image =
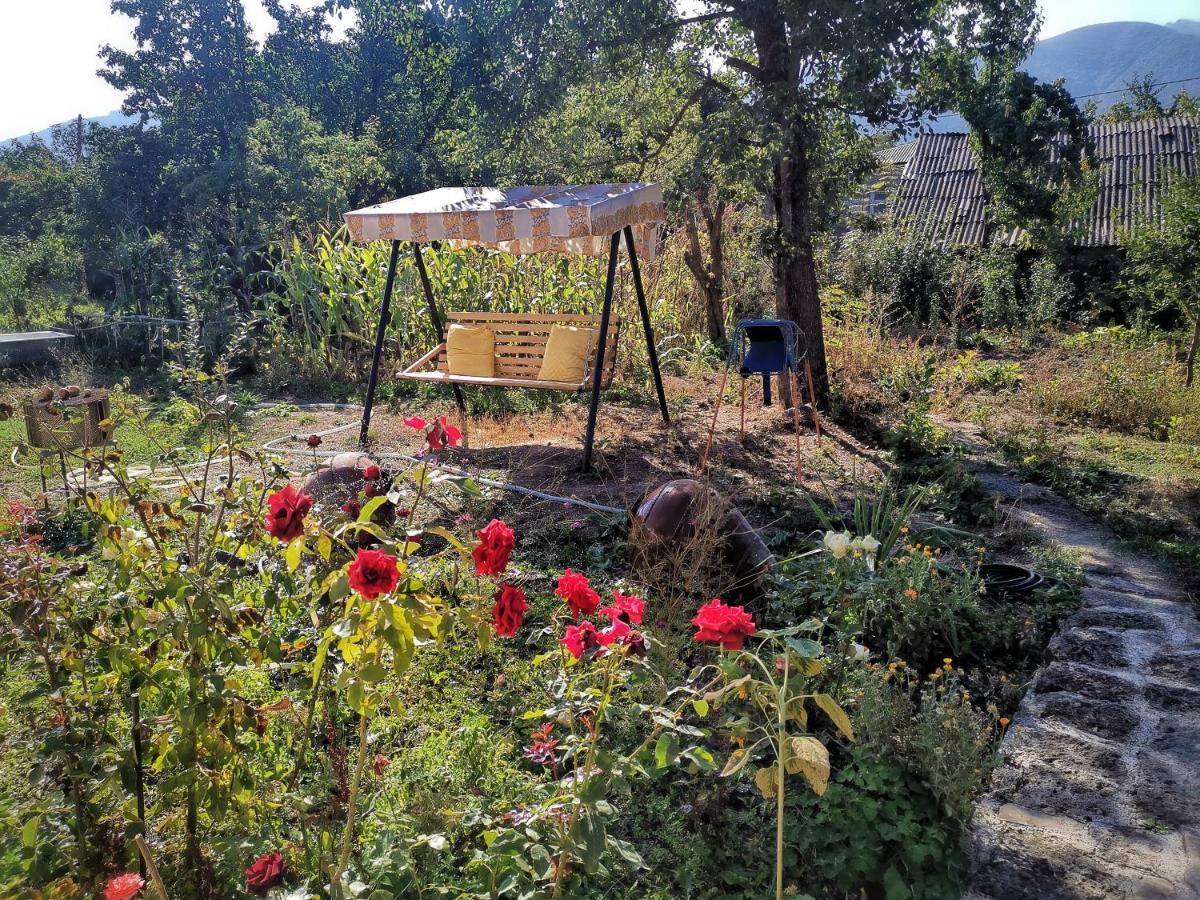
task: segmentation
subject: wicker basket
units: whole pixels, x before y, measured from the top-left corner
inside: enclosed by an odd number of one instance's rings
[[[36,400],[28,402],[24,408],[29,444],[35,448],[72,450],[106,444],[110,436],[110,429],[101,426],[109,417],[108,391],[93,390],[59,401]]]

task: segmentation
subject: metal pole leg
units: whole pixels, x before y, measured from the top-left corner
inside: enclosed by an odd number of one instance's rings
[[[429,315],[434,328],[436,337],[439,344],[445,342],[445,336],[441,321],[438,314],[431,284],[424,261],[421,246],[414,241],[412,245],[414,256],[414,260],[427,304]],[[458,407],[466,420],[466,404],[459,385],[453,383],[452,387]]]
[[[614,232],[611,237],[600,330],[595,361],[592,370],[592,390],[585,439],[584,455],[582,469],[588,472],[591,468],[594,438],[603,376],[603,371],[613,296],[620,236],[620,232]]]
[[[670,420],[653,333],[647,302],[640,274],[640,265],[636,254],[635,243],[631,226],[627,226],[623,229],[643,327],[652,374],[663,421],[669,424]]]
[[[368,381],[362,416],[359,444],[361,448],[367,447],[370,421],[386,331],[390,315],[390,307],[397,267],[400,242],[393,240],[391,246],[388,267],[380,315],[377,327],[371,368]]]

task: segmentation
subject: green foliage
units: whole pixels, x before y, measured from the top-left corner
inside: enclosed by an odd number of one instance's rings
[[[994,703],[983,709],[970,704],[971,693],[962,684],[963,673],[953,667],[953,658],[946,658],[926,680],[907,665],[891,665],[884,671],[867,676],[856,716],[865,745],[904,762],[924,783],[941,805],[943,814],[958,827],[965,827],[970,818],[976,796],[985,788],[996,760],[998,711]]]
[[[1049,375],[1029,389],[1037,409],[1067,421],[1082,421],[1133,434],[1142,434],[1157,440],[1173,440],[1194,444],[1200,427],[1200,389],[1188,387],[1176,361],[1177,345],[1169,335],[1149,330],[1114,326],[1079,333],[1062,338],[1063,359]]]
[[[1194,380],[1195,359],[1200,349],[1200,271],[1200,175],[1173,174],[1165,177],[1159,188],[1159,214],[1153,217],[1143,209],[1132,228],[1121,236],[1131,262],[1129,277],[1134,290],[1157,306],[1172,305],[1192,327],[1192,337],[1185,364],[1185,383],[1190,387]]]
[[[794,800],[794,816],[806,826],[789,832],[789,851],[796,854],[798,866],[841,895],[854,894],[868,884],[878,885],[888,900],[911,898],[958,898],[962,863],[956,828],[942,821],[938,803],[927,788],[904,764],[865,746],[854,751],[849,762],[837,772],[824,796],[799,795]]]

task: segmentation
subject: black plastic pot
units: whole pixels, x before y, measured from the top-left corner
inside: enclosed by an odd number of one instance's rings
[[[1039,588],[1048,586],[1050,580],[1045,576],[1025,567],[1013,564],[992,563],[982,565],[979,571],[982,582],[988,593],[997,596],[1015,596],[1026,595]]]

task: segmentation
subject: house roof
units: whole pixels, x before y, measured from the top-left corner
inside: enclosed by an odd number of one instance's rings
[[[1099,171],[1098,198],[1077,224],[1076,246],[1089,247],[1115,246],[1121,226],[1130,225],[1138,204],[1148,210],[1156,208],[1160,177],[1166,170],[1192,175],[1200,169],[1196,154],[1200,151],[1200,117],[1168,117],[1136,122],[1094,125],[1089,130]],[[922,134],[902,174],[894,211],[897,220],[908,223],[933,243],[979,245],[987,240],[986,197],[978,164],[965,133]],[[1007,238],[1011,242],[1018,236],[1015,232]]]
[[[917,148],[917,140],[895,144],[882,150],[877,151],[875,155],[881,165],[904,165],[911,159]]]

